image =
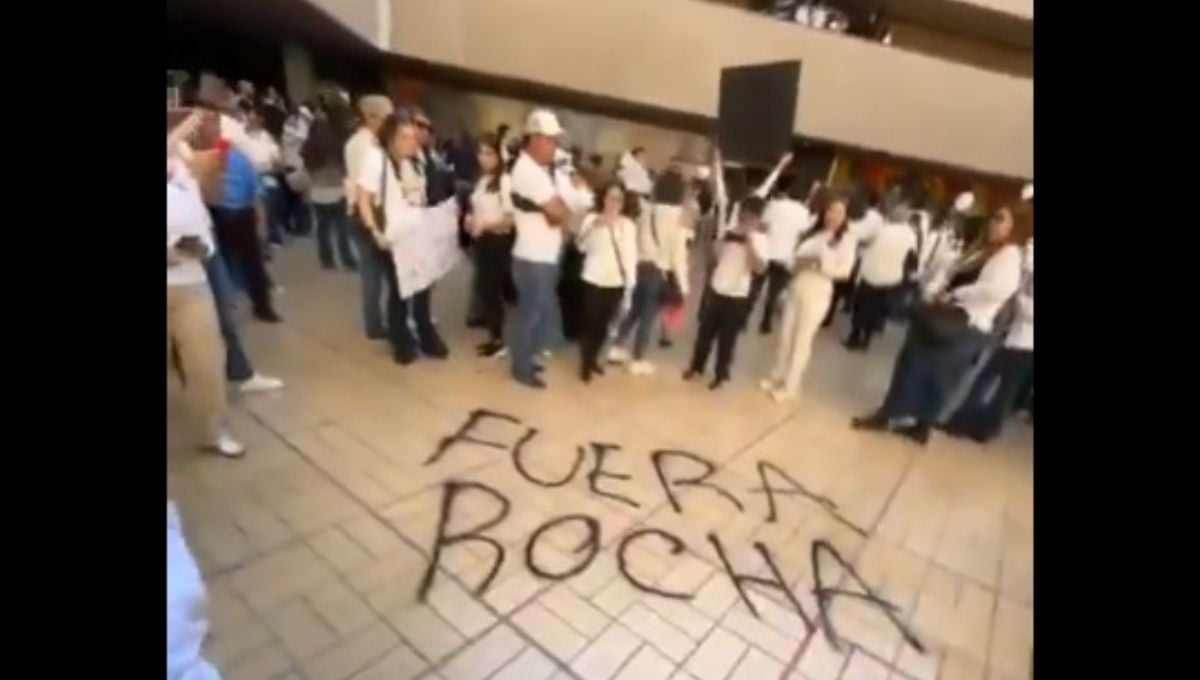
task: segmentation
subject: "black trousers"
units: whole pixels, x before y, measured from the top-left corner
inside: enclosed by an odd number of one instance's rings
[[[856,288],[855,282],[858,275],[861,259],[856,259],[850,275],[846,280],[835,282],[833,293],[828,311],[822,323],[823,328],[829,326],[832,322],[839,303],[841,303],[845,312],[851,311]]]
[[[763,273],[754,275],[748,299],[748,305],[747,324],[762,290],[766,288],[766,295],[760,325],[760,331],[765,334],[771,332],[779,297],[786,288],[791,279],[791,273],[785,264],[771,260]]]
[[[584,256],[574,244],[570,243],[565,248],[561,263],[560,275],[557,290],[559,300],[562,330],[565,339],[574,340],[578,338],[582,325],[581,304],[582,290],[582,271]]]
[[[389,340],[396,358],[415,358],[418,347],[423,354],[434,356],[444,356],[446,348],[432,320],[431,311],[431,298],[433,285],[406,298],[400,296],[395,264],[389,252],[375,248],[374,252],[387,282],[387,318],[386,323]],[[414,337],[408,322],[410,313],[418,335]]]
[[[728,379],[738,336],[747,315],[749,301],[744,297],[731,297],[720,294],[710,289],[707,294],[708,299],[702,314],[690,367],[695,373],[703,373],[714,341],[717,343],[716,377],[720,379]]]
[[[215,208],[211,210],[218,247],[227,264],[239,273],[245,285],[256,315],[273,315],[274,310],[270,294],[271,284],[266,268],[262,244],[257,232],[256,213],[253,207],[240,209]]]
[[[581,281],[581,297],[582,307],[580,316],[579,343],[581,352],[582,368],[586,370],[598,366],[598,357],[607,337],[608,331],[620,305],[624,290],[620,287],[600,287],[586,281]]]
[[[474,242],[474,253],[476,266],[474,292],[479,319],[487,330],[491,341],[499,341],[503,339],[503,334],[507,303],[512,301],[515,296],[511,270],[511,251],[514,240],[513,233],[504,234],[488,232],[479,236]]]
[[[900,286],[882,287],[872,286],[864,281],[859,284],[854,296],[852,308],[852,327],[848,343],[865,347],[869,346],[872,336],[883,330],[890,309],[890,305]]]

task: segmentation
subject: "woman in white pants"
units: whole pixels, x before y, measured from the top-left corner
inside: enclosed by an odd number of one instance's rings
[[[796,252],[774,369],[759,385],[777,401],[792,400],[798,396],[801,382],[811,354],[812,344],[832,300],[834,282],[847,279],[853,267],[856,254],[856,240],[847,234],[847,207],[845,199],[839,197],[831,200],[825,210],[820,224],[801,238]]]

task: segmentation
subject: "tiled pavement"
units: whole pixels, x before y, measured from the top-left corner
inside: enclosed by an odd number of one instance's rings
[[[436,306],[455,352],[450,361],[399,367],[360,337],[355,276],[318,270],[310,241],[300,241],[278,255],[272,271],[286,289],[280,303],[287,322],[275,328],[245,321],[243,336],[258,367],[288,380],[284,393],[236,399],[232,425],[251,447],[246,459],[229,462],[188,447],[174,388],[169,388],[168,491],[180,504],[188,539],[206,576],[211,598],[211,637],[205,651],[229,680],[604,679],[1011,680],[1028,677],[1032,642],[1032,436],[1025,424],[1013,423],[1004,439],[985,448],[937,436],[925,450],[895,439],[852,433],[846,420],[879,400],[900,338],[895,328],[869,356],[847,354],[828,330],[818,341],[804,399],[792,406],[775,405],[753,387],[770,358],[770,342],[748,334],[739,349],[739,376],[720,394],[679,381],[678,369],[692,339],[685,336],[649,380],[613,373],[586,387],[573,378],[575,355],[566,349],[548,361],[549,390],[536,394],[506,380],[505,363],[474,358],[475,333],[462,328],[466,267],[438,287]],[[469,541],[446,547],[424,605],[416,597],[437,533],[445,480],[480,482],[509,499],[509,515],[483,533],[506,546],[506,558],[485,594],[472,595],[494,561],[491,546]],[[769,579],[772,571],[753,546],[761,541],[814,629],[820,626],[815,584],[861,592],[827,551],[813,570],[813,545],[822,540],[844,558],[926,648],[920,654],[874,603],[835,594],[826,612],[841,648],[808,625],[778,588],[747,586],[757,617],[741,599],[710,539],[711,532],[737,574]],[[681,511],[673,509],[650,458],[658,448],[692,452],[717,466],[709,487],[672,486]],[[454,536],[497,516],[500,501],[474,486],[457,495],[445,531]],[[504,448],[455,442],[430,466],[423,463],[477,408],[510,414],[519,424],[484,417],[473,433]],[[536,577],[527,566],[526,544],[540,525],[563,515],[587,515],[599,523],[594,547],[582,518],[558,524],[541,533],[529,556],[542,573],[562,574],[595,553],[585,570],[560,582]],[[538,430],[519,451],[529,477],[552,482],[568,476],[582,445],[585,459],[567,483],[550,489],[530,482],[515,469],[511,448],[531,428]],[[805,495],[766,467],[774,492],[777,520],[768,523],[768,497],[760,492],[759,461],[774,465],[806,490]],[[663,465],[670,480],[697,479],[704,464],[668,454]],[[661,533],[635,537],[618,560],[622,538],[640,528],[656,528],[680,539],[679,553]],[[616,444],[596,475],[593,442]],[[590,479],[604,492],[628,497],[639,507],[591,492]],[[640,590],[633,582],[679,596],[665,597]]]

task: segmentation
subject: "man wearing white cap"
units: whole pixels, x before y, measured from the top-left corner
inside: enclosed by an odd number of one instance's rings
[[[555,176],[555,162],[558,139],[564,131],[554,113],[543,108],[530,112],[525,125],[525,144],[511,171],[511,180],[516,238],[513,249],[512,271],[518,294],[516,317],[510,343],[512,351],[512,374],[518,382],[534,388],[544,388],[545,384],[538,375],[534,359],[540,351],[546,349],[552,338],[563,231],[569,221],[573,199],[568,183]]]

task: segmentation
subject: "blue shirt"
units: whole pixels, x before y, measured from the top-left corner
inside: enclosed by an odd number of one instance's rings
[[[257,172],[248,157],[240,151],[232,147],[228,150],[225,171],[221,180],[221,195],[218,207],[235,210],[248,208],[254,206],[260,190],[260,182]]]

